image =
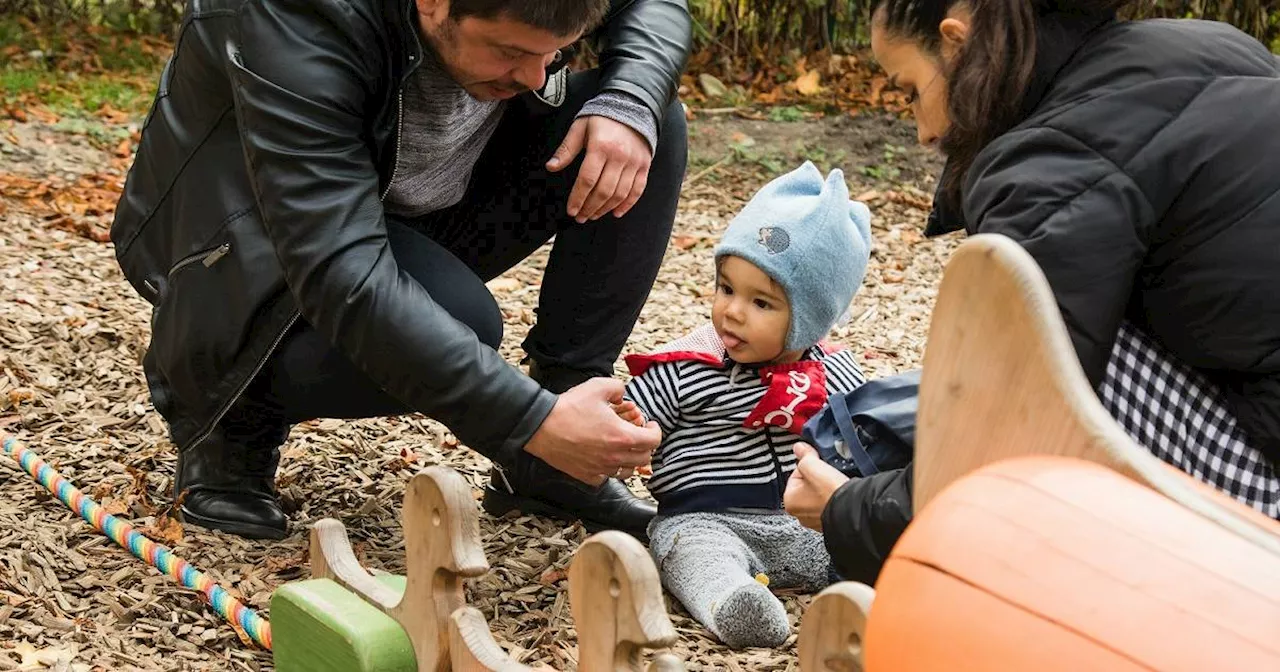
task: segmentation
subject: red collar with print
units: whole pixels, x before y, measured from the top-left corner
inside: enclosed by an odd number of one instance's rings
[[[827,401],[826,371],[820,359],[804,359],[793,363],[754,367],[767,389],[764,395],[744,421],[743,426],[754,429],[769,425],[777,426],[799,435],[806,421],[821,410]],[[724,345],[711,324],[706,325],[652,353],[626,356],[624,360],[632,376],[640,376],[655,364],[671,362],[694,361],[718,368],[727,368],[735,363],[728,357]],[[821,341],[817,346],[824,355],[839,351],[839,347]]]

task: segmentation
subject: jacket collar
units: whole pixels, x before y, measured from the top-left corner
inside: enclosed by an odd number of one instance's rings
[[[1027,119],[1040,107],[1061,72],[1095,31],[1117,21],[1114,13],[1100,16],[1050,9],[1041,12],[1037,19],[1036,56],[1032,76],[1022,102],[1020,119]],[[966,229],[963,213],[947,204],[942,196],[941,190],[952,164],[948,160],[940,174],[934,197],[934,205],[927,219],[924,231],[925,237],[934,237]]]
[[[382,4],[382,17],[391,41],[390,53],[398,55],[398,62],[393,65],[394,72],[398,73],[399,79],[393,88],[397,87],[424,61],[424,40],[418,20],[415,0],[388,0]]]

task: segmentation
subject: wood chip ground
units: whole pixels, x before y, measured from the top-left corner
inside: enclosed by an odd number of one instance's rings
[[[77,193],[77,189],[118,189],[128,163],[85,135],[35,122],[0,126],[0,222],[0,433],[16,435],[85,492],[213,577],[266,617],[273,588],[307,576],[306,529],[323,516],[343,520],[366,566],[395,573],[403,569],[399,507],[407,480],[426,464],[448,464],[480,488],[489,466],[433,421],[417,416],[353,421],[322,420],[297,426],[284,448],[278,484],[291,517],[292,535],[277,543],[249,541],[192,527],[156,526],[170,495],[175,453],[145,390],[140,361],[149,337],[149,306],[123,281],[110,245],[93,241],[111,222],[100,194]],[[872,119],[776,124],[720,118],[692,122],[690,169],[666,263],[626,350],[644,352],[708,320],[712,278],[711,247],[738,206],[778,169],[788,169],[817,139],[830,159],[843,160],[852,192],[869,200],[875,214],[875,251],[849,323],[837,329],[833,339],[854,349],[869,375],[884,375],[919,365],[939,273],[956,239],[925,240],[920,233],[938,163],[913,149],[897,159],[898,182],[874,181],[886,143],[908,144],[913,131],[898,120]],[[269,670],[270,654],[247,644],[201,598],[119,548],[49,494],[11,461],[0,457],[0,670]],[[468,600],[485,613],[498,640],[519,660],[566,669],[576,665],[576,639],[567,601],[565,571],[584,530],[526,516],[495,519],[482,514],[483,543],[493,571],[467,585]],[[796,670],[795,635],[779,650],[728,651],[668,598],[681,643],[675,649],[692,670]],[[520,361],[519,343],[532,322],[545,249],[493,284],[506,321],[503,353],[512,363]],[[811,596],[782,595],[795,624]],[[731,146],[752,148],[725,161]]]

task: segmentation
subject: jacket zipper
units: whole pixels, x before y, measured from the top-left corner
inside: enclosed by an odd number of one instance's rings
[[[284,327],[277,335],[265,353],[256,364],[250,375],[242,382],[231,396],[219,409],[195,439],[179,449],[180,451],[199,444],[204,441],[260,372],[276,349],[300,317],[300,312],[295,309]],[[379,197],[383,201],[389,192],[398,170],[398,153],[402,138],[403,124],[403,88],[397,92],[397,135],[392,157],[393,161],[392,173],[387,186]],[[207,268],[230,252],[230,244],[225,244],[204,255],[198,255],[182,260],[170,271],[170,275],[179,268],[195,261],[203,259]]]
[[[398,94],[397,132],[395,145],[393,151],[393,158],[392,171],[386,187],[380,196],[380,200],[384,200],[391,189],[398,172],[398,151],[402,140],[403,120],[403,89],[399,89]]]
[[[198,262],[202,262],[206,268],[210,267],[229,253],[231,249],[230,243],[224,243],[211,250],[199,252],[184,258],[172,266],[167,275],[170,279],[179,271],[188,266]]]
[[[780,499],[785,491],[785,483],[786,475],[777,453],[777,449],[773,437],[771,427],[766,426],[765,431],[766,440],[775,469],[776,484]]]
[[[284,328],[278,334],[262,358],[258,361],[250,375],[245,379],[231,396],[218,411],[200,434],[183,449],[198,445],[208,437],[216,426],[260,372],[267,362],[272,354],[300,316],[300,311],[294,311]]]

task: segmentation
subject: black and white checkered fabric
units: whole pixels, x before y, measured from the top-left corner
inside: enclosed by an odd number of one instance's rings
[[[1245,438],[1220,391],[1200,373],[1176,360],[1156,342],[1133,325],[1125,323],[1120,330],[1107,367],[1100,395],[1104,406],[1134,440],[1168,463],[1273,518],[1280,519],[1280,478],[1261,452],[1245,444]]]

